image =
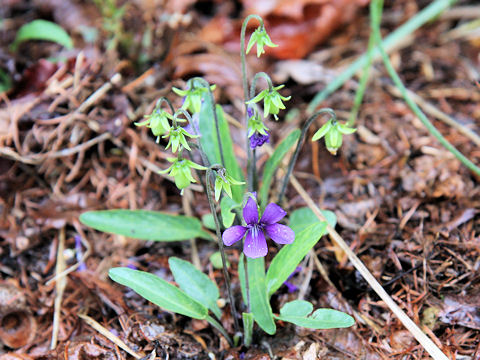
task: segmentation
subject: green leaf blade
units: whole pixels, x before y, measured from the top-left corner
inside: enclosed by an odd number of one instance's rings
[[[157,276],[146,272],[119,267],[110,269],[109,274],[110,278],[114,281],[130,288],[141,296],[164,309],[176,313],[197,319],[204,319],[208,316],[208,312],[207,308],[197,302],[178,288]]]
[[[213,312],[217,318],[221,319],[221,311],[217,304],[217,301],[220,295],[217,285],[205,274],[196,268],[194,265],[187,261],[174,257],[170,257],[168,261],[175,280],[181,289],[188,295],[201,304],[205,306]]]
[[[267,294],[267,291],[265,281],[265,270],[264,258],[262,257],[254,259],[247,257],[247,274],[249,281],[251,310],[255,320],[260,327],[266,332],[271,335],[275,334],[276,328],[272,311]]]
[[[210,97],[205,95],[199,116],[199,127],[201,135],[200,140],[202,146],[211,164],[221,164],[220,150],[212,107]],[[238,181],[244,181],[244,177],[241,168],[236,159],[234,151],[233,144],[227,120],[226,120],[221,106],[217,105],[216,112],[219,128],[220,138],[222,142],[222,146],[225,163],[224,165],[229,175]],[[242,202],[245,185],[234,185],[232,188],[233,199],[238,203]]]
[[[290,226],[295,233],[299,233],[311,225],[320,222],[317,216],[313,212],[310,208],[306,207],[302,207],[292,212],[290,216]],[[325,217],[330,226],[335,227],[336,225],[336,215],[331,211],[325,210],[321,210],[322,215]]]
[[[300,130],[296,129],[289,134],[277,147],[272,155],[267,161],[264,166],[262,184],[259,192],[259,196],[260,202],[263,208],[267,205],[268,197],[268,193],[272,183],[275,171],[278,167],[290,149],[298,140],[300,136]]]
[[[313,309],[313,305],[309,302],[304,300],[295,300],[285,304],[280,310],[280,316],[296,316],[303,317],[307,316],[312,313]]]
[[[20,43],[31,40],[39,40],[56,42],[68,49],[73,49],[73,41],[65,30],[55,23],[46,20],[38,19],[24,25],[17,32],[15,40],[11,46],[12,50],[15,51]]]
[[[163,241],[177,241],[186,240],[198,237],[210,240],[210,236],[202,229],[200,221],[196,218],[178,215],[170,215],[155,211],[118,209],[116,210],[91,211],[80,214],[80,221],[84,224],[100,231],[111,233],[144,240]]]
[[[280,311],[280,316],[276,316],[276,319],[293,323],[293,324],[307,328],[314,329],[322,329],[343,328],[352,326],[354,323],[354,318],[343,312],[332,309],[318,309],[314,311],[312,315],[309,316],[313,309],[313,305],[307,301],[299,300],[295,300],[284,305]]]
[[[266,275],[266,282],[268,294],[269,297],[277,290],[281,287],[309,251],[326,232],[326,222],[319,222],[311,225],[298,234],[296,232],[295,240],[292,244],[284,245],[272,261]]]

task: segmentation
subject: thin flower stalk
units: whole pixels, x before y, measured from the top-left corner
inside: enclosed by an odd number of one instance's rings
[[[221,255],[223,272],[224,277],[230,304],[231,313],[234,321],[234,325],[235,333],[239,333],[240,331],[235,303],[233,295],[231,288],[230,279],[227,268],[226,263],[226,259],[224,245],[222,239],[220,224],[216,211],[209,180],[212,174],[212,167],[209,167],[206,172],[205,183],[206,181],[206,191],[207,197],[210,207],[210,209],[214,219],[216,230],[217,241]]]
[[[336,119],[336,113],[332,109],[328,108],[323,108],[315,113],[307,120],[302,128],[301,134],[298,141],[293,155],[289,162],[286,175],[284,179],[280,193],[277,202],[281,204],[288,184],[290,180],[290,177],[293,171],[294,166],[298,158],[300,150],[302,146],[308,130],[312,123],[320,116],[326,114],[330,115],[330,119]]]
[[[242,82],[244,93],[245,115],[245,127],[248,128],[248,122],[249,118],[247,108],[248,110],[248,105],[246,103],[249,99],[249,92],[247,72],[246,59],[246,49],[245,38],[247,26],[250,20],[255,19],[260,23],[260,27],[264,25],[263,19],[259,15],[251,14],[244,19],[241,30],[241,34],[240,39],[241,49],[240,53],[241,57]],[[247,183],[248,191],[254,191],[253,184],[253,177],[252,160],[253,152],[249,145],[248,132],[246,138],[247,169]]]

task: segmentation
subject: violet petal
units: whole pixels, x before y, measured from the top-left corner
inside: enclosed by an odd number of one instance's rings
[[[267,255],[268,249],[266,241],[265,236],[262,230],[257,228],[253,228],[248,231],[245,239],[243,251],[246,256],[253,258],[263,257]]]
[[[226,246],[230,246],[236,242],[242,239],[245,234],[247,230],[245,227],[238,225],[229,228],[225,230],[222,236],[223,241]]]
[[[263,224],[268,225],[276,223],[280,220],[286,215],[286,211],[284,211],[281,207],[274,203],[271,203],[267,205],[263,214],[260,221]]]
[[[249,197],[245,206],[243,209],[243,216],[246,223],[250,225],[257,224],[258,222],[258,210],[256,202],[252,197]]]
[[[290,244],[294,242],[295,236],[294,232],[292,229],[285,225],[279,224],[272,224],[266,226],[265,229],[270,238],[279,244]]]

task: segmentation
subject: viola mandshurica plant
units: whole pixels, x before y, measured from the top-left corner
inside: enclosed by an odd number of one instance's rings
[[[146,299],[166,310],[196,319],[206,320],[233,346],[238,346],[241,339],[246,347],[251,344],[255,324],[269,335],[276,332],[276,321],[288,322],[312,329],[324,329],[353,326],[355,320],[347,314],[333,309],[313,309],[312,303],[302,300],[294,300],[285,304],[275,314],[270,304],[271,297],[278,291],[296,291],[293,286],[286,287],[285,282],[296,272],[301,271],[299,265],[326,232],[327,223],[319,221],[309,208],[294,209],[287,220],[286,204],[282,202],[295,163],[309,126],[321,115],[328,115],[329,119],[314,136],[313,141],[325,137],[326,149],[335,154],[342,143],[342,136],[356,131],[339,123],[333,110],[321,109],[307,120],[302,130],[296,129],[286,136],[275,149],[259,174],[256,161],[257,151],[271,140],[267,125],[270,114],[276,120],[290,97],[281,95],[284,85],[273,86],[270,76],[263,72],[255,74],[249,86],[245,54],[256,44],[258,57],[263,54],[265,46],[276,47],[266,32],[262,18],[251,14],[244,21],[241,34],[241,51],[245,109],[244,127],[245,133],[246,177],[235,154],[230,130],[221,106],[215,104],[213,93],[215,87],[202,78],[196,77],[188,80],[185,91],[174,87],[172,91],[183,98],[181,107],[176,110],[168,98],[161,98],[150,115],[135,125],[149,128],[158,143],[162,138],[166,143],[165,150],[170,150],[174,155],[166,160],[172,164],[159,174],[171,178],[182,194],[193,183],[200,182],[210,207],[209,224],[204,220],[204,226],[215,230],[214,238],[219,250],[228,306],[233,322],[234,333],[227,332],[220,320],[227,321],[218,305],[220,291],[214,281],[189,262],[175,257],[168,260],[176,285],[150,273],[123,267],[112,268],[109,273],[111,279],[132,289]],[[212,235],[203,228],[201,221],[194,217],[168,214],[156,211],[118,210],[84,212],[80,218],[81,222],[98,230],[144,240],[168,242],[195,239],[212,240]],[[237,303],[230,279],[228,254],[239,251],[237,244],[243,244],[243,252],[237,266],[243,303]],[[276,171],[294,147],[277,201],[270,201]],[[253,33],[245,50],[245,35],[248,21],[257,19],[261,23]],[[324,215],[332,227],[337,219],[332,212],[324,211]],[[268,87],[256,93],[259,79],[264,79]],[[269,266],[265,268],[267,254]],[[273,243],[280,248],[274,251]]]

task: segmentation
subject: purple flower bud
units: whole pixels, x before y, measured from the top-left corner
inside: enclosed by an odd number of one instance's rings
[[[264,135],[257,132],[255,132],[250,138],[250,145],[251,149],[254,149],[261,146],[265,143],[267,143],[269,142],[269,138],[270,136],[268,132]]]
[[[252,118],[250,117],[254,116],[254,109],[250,106],[247,107],[247,112],[248,118]]]

